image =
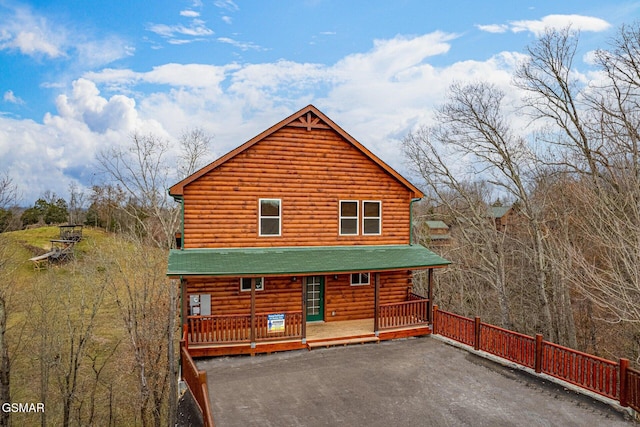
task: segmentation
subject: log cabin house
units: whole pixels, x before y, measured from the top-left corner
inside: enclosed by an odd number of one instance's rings
[[[448,265],[448,261],[411,240],[411,205],[423,196],[421,191],[376,156],[316,108],[310,104],[170,188],[168,193],[181,204],[182,218],[179,248],[169,251],[168,277],[181,280],[183,330],[189,351],[194,357],[233,354],[249,354],[430,334],[431,295],[418,295],[412,290],[412,270],[429,270],[429,294],[433,270]]]

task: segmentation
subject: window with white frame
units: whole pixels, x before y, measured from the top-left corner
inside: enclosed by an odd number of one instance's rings
[[[363,201],[363,220],[362,233],[366,235],[381,235],[381,201]]]
[[[340,201],[340,216],[339,218],[340,226],[339,235],[357,235],[358,233],[359,201]]]
[[[281,199],[259,199],[259,236],[281,236]]]
[[[351,274],[351,285],[353,286],[368,285],[370,284],[370,273],[366,272],[368,273],[355,273]]]
[[[255,289],[256,291],[260,291],[264,290],[264,278],[241,278],[240,281],[240,290],[243,291],[251,291],[252,283],[253,282],[255,282]]]

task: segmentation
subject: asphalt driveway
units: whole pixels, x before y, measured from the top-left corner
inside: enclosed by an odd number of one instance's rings
[[[245,356],[198,360],[198,368],[207,371],[214,421],[217,427],[234,426],[532,426],[628,426],[637,425],[609,406],[523,372],[511,369],[449,345],[430,337],[355,346],[289,352],[251,357]]]

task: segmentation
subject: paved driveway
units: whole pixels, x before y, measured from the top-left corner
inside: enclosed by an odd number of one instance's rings
[[[199,360],[198,367],[207,371],[214,419],[217,427],[234,426],[524,426],[630,426],[635,424],[608,406],[522,372],[507,368],[432,338],[422,338],[363,345],[281,353],[251,357],[246,356]]]

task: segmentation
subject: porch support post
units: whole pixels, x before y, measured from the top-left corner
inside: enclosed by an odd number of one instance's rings
[[[434,269],[430,268],[429,270],[428,268],[428,285],[427,292],[428,292],[427,296],[428,300],[427,305],[427,313],[428,319],[427,319],[429,323],[432,323],[433,319],[432,320],[433,294],[433,273]]]
[[[380,314],[379,303],[380,273],[375,273],[374,286],[374,330],[375,336],[379,336],[379,316]]]
[[[302,308],[302,322],[301,329],[302,337],[302,344],[306,344],[306,332],[307,310],[307,294],[306,277],[301,277],[300,279],[302,290],[301,294],[302,296],[301,306]]]
[[[256,348],[256,327],[255,308],[256,304],[255,299],[255,279],[251,278],[251,288],[250,319],[251,326],[250,327],[250,336],[251,348],[254,349]]]

